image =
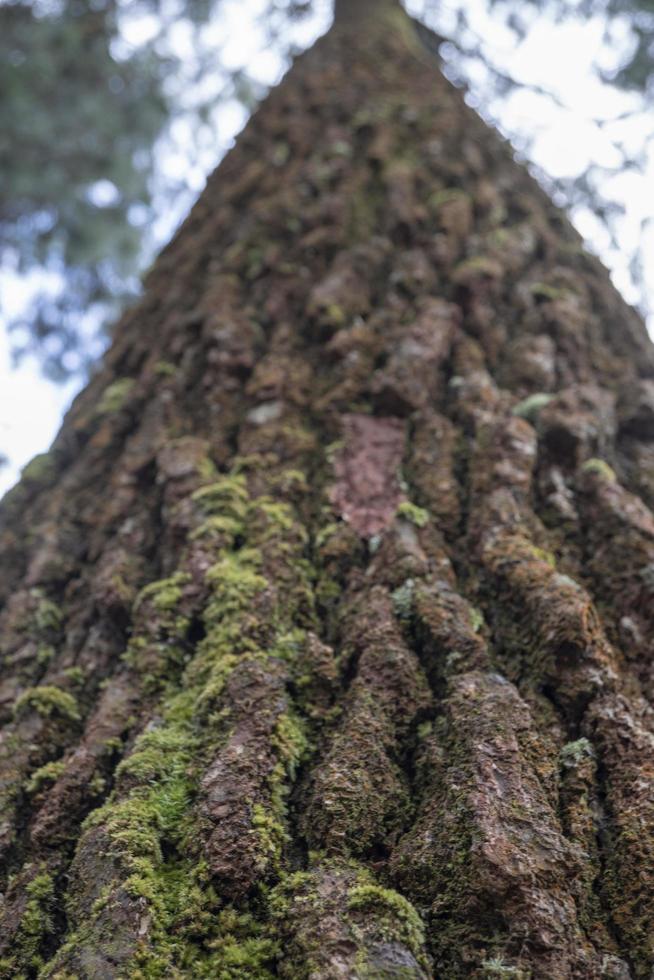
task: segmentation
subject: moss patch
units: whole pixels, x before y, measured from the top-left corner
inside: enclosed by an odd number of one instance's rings
[[[37,792],[45,785],[56,781],[63,773],[66,767],[64,760],[57,760],[45,764],[35,771],[30,777],[25,786],[27,792],[31,794]]]
[[[408,501],[403,501],[398,507],[397,512],[398,516],[412,523],[416,526],[420,528],[424,527],[429,521],[429,512]]]
[[[591,458],[582,464],[581,469],[582,473],[588,473],[596,475],[608,482],[616,482],[617,478],[616,473],[610,465],[600,458]]]
[[[43,717],[49,718],[55,716],[73,721],[80,721],[80,716],[76,699],[69,693],[55,686],[45,685],[30,688],[23,692],[16,701],[14,707],[14,714],[17,718],[31,711],[35,711]]]
[[[52,453],[43,453],[37,455],[22,469],[21,474],[22,479],[31,483],[43,483],[48,481],[54,476],[56,469],[54,457]]]
[[[352,912],[375,916],[383,924],[386,919],[389,937],[401,940],[419,961],[423,953],[425,941],[425,927],[415,908],[398,892],[372,884],[364,883],[352,888],[348,895],[348,909]]]
[[[52,877],[44,868],[25,887],[27,899],[17,932],[13,941],[10,955],[0,960],[0,975],[18,979],[36,975],[43,965],[43,960],[40,954],[44,941],[54,930],[53,916],[55,901],[55,885]]]
[[[123,378],[117,380],[108,386],[104,391],[96,407],[96,414],[99,416],[106,416],[118,413],[125,405],[133,391],[136,383],[134,379],[130,378]]]
[[[537,419],[540,412],[545,407],[553,400],[554,396],[546,393],[535,393],[517,404],[512,410],[512,414],[519,417],[527,420],[533,422]]]

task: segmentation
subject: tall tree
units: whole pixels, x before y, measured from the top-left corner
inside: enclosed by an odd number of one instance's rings
[[[144,299],[120,321],[104,365],[75,403],[50,454],[34,461],[0,510],[2,852],[6,883],[0,932],[2,977],[362,978],[646,978],[654,961],[654,817],[651,637],[654,600],[654,351],[639,317],[626,306],[565,218],[437,70],[395,0],[338,2],[336,23],[261,107],[146,280]]]
[[[151,262],[154,247],[184,208],[224,141],[220,108],[238,101],[250,111],[265,87],[242,69],[234,69],[234,47],[229,37],[220,45],[231,4],[218,0],[50,0],[0,0],[0,170],[0,271],[20,274],[29,299],[18,305],[10,287],[0,295],[0,318],[12,331],[13,352],[35,354],[50,377],[81,376],[106,343],[108,326],[128,300],[138,294],[139,272]],[[625,196],[619,178],[645,179],[652,140],[647,98],[654,72],[654,14],[650,0],[488,0],[471,6],[462,0],[414,0],[412,7],[440,34],[422,33],[435,56],[442,52],[450,76],[471,84],[471,96],[509,127],[511,96],[531,86],[507,73],[507,62],[476,26],[485,7],[519,44],[543,23],[589,21],[591,30],[601,22],[605,31],[601,75],[609,105],[622,89],[614,118],[603,111],[598,120],[582,120],[604,148],[591,153],[585,168],[556,181],[542,172],[543,183],[586,218],[601,217],[600,238],[617,252],[622,238],[621,264],[643,288],[645,245],[625,230]],[[250,28],[255,26],[283,63],[301,36],[294,28],[309,14],[318,20],[325,13],[323,0],[266,0],[246,5]],[[553,100],[562,121],[566,105],[547,84],[533,88],[531,106],[512,135],[530,157],[537,157],[536,147],[527,150]],[[643,236],[650,217],[640,208]],[[639,196],[633,185],[629,199]]]

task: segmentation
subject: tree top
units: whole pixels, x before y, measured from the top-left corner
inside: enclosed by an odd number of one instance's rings
[[[334,20],[337,25],[356,19],[369,18],[375,15],[379,16],[391,11],[398,11],[402,9],[399,0],[335,0],[334,7]]]

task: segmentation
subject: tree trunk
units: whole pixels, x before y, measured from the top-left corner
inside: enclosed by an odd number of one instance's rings
[[[391,12],[402,13],[399,0],[334,0],[334,21],[338,25],[357,19],[366,18],[370,30],[370,19],[378,19]]]
[[[76,401],[50,454],[34,461],[1,509],[2,849],[6,888],[1,929],[2,977],[155,978],[607,978],[650,977],[654,958],[654,816],[651,633],[654,610],[654,354],[641,321],[621,300],[570,224],[439,73],[405,21],[378,18],[362,30],[335,30],[304,55],[261,107],[150,274],[142,302],[121,321],[103,367]]]

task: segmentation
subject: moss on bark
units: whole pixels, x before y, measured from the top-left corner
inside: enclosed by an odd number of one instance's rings
[[[565,219],[439,73],[397,3],[373,19],[342,17],[261,107],[148,277],[144,298],[120,323],[102,368],[76,401],[52,449],[0,505],[0,833],[4,890],[0,935],[0,975],[8,977],[216,977],[227,980],[374,978],[645,978],[651,974],[654,877],[652,666],[654,499],[654,351],[636,314],[625,305]]]

